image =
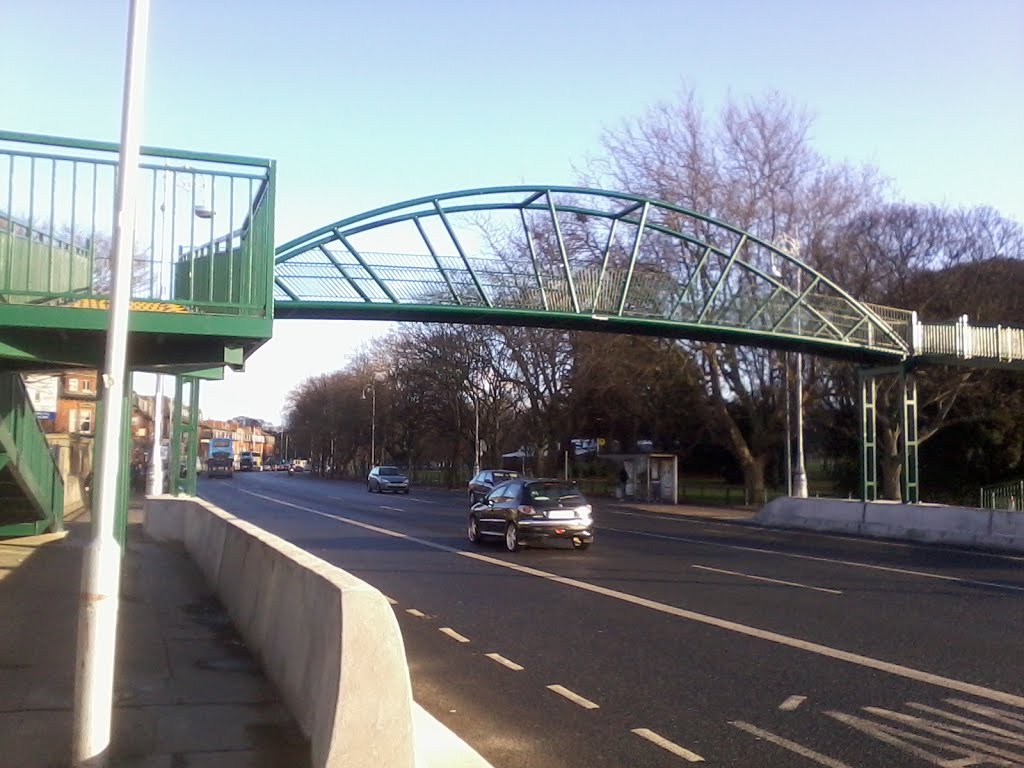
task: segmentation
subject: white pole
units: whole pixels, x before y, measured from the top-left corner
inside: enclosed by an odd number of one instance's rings
[[[150,461],[150,483],[149,494],[154,495],[162,494],[164,477],[162,444],[163,438],[163,416],[164,406],[163,385],[163,375],[157,372],[154,397],[154,413],[153,444]],[[159,269],[157,283],[157,299],[161,300],[165,298],[164,289],[164,266],[166,250],[166,208],[171,178],[166,166],[164,172],[159,221],[160,225],[159,250]]]
[[[478,398],[474,396],[475,426],[474,464],[474,471],[473,469],[474,478],[480,471],[480,449],[479,426],[479,403]]]
[[[163,394],[163,378],[162,374],[157,374],[154,401],[154,411],[153,444],[151,456],[150,488],[148,492],[152,495],[158,495],[163,493],[163,460],[162,455],[164,399]]]
[[[375,465],[375,412],[375,383],[371,383],[371,388],[371,463],[370,461],[371,467]]]
[[[793,496],[800,498],[808,498],[808,491],[804,457],[803,401],[802,394],[803,389],[802,372],[802,353],[798,352],[796,356],[796,427],[797,437],[795,463],[793,477]],[[797,290],[798,294],[802,293],[802,272],[798,266],[797,279]],[[797,320],[798,334],[802,334],[802,318],[798,308]]]
[[[113,257],[113,284],[106,343],[103,404],[102,450],[97,471],[98,504],[94,507],[93,538],[84,553],[79,609],[72,759],[75,768],[98,768],[107,765],[109,755],[121,550],[114,531],[118,492],[119,458],[123,424],[122,406],[126,376],[129,305],[131,295],[135,200],[139,161],[139,138],[144,90],[143,73],[146,54],[149,0],[131,0],[126,55],[116,209],[116,236]]]

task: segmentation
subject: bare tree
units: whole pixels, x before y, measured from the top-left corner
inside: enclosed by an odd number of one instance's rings
[[[830,163],[813,149],[810,141],[811,117],[775,93],[743,103],[730,98],[714,121],[705,116],[692,89],[684,89],[675,102],[658,104],[643,116],[604,134],[604,155],[589,162],[583,183],[609,184],[629,192],[663,200],[727,222],[773,242],[785,234],[796,235],[805,245],[800,256],[812,265],[828,262],[831,231],[878,201],[884,184],[873,170]],[[774,374],[779,364],[771,352],[755,349],[736,350],[716,344],[688,343],[683,344],[701,363],[714,434],[742,466],[748,497],[758,499],[764,494],[764,468],[782,441],[782,378]]]

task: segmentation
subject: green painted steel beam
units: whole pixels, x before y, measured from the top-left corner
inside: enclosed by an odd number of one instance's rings
[[[473,267],[455,231],[451,224],[447,213],[439,203],[441,202],[434,200],[434,208],[438,216],[442,222],[454,246],[470,276],[478,292],[481,299],[488,307],[492,307],[492,301],[484,289],[476,270]]]
[[[452,283],[447,271],[443,266],[440,260],[439,256],[423,226],[421,218],[417,217],[414,221],[417,229],[438,271],[441,275],[453,299],[459,304],[463,303],[461,297],[455,289]]]
[[[562,235],[556,207],[550,191],[547,191],[546,198],[548,211],[550,215],[565,278],[569,287],[573,310],[578,313],[580,312],[580,305],[564,240]]]
[[[49,525],[49,520],[37,520],[35,521],[0,525],[0,539],[5,538],[24,537],[40,535],[46,532]]]
[[[705,325],[652,318],[522,309],[420,304],[300,302],[293,304],[278,303],[275,310],[279,319],[351,319],[411,322],[443,322],[513,326],[546,327],[601,332],[619,333],[759,346],[776,349],[824,354],[836,358],[876,364],[892,363],[902,359],[901,353],[890,350],[867,348],[857,344],[840,340],[812,339],[792,334],[765,334],[757,329]]]
[[[559,214],[573,214],[580,217],[599,217],[638,226],[699,247],[703,252],[700,264],[680,293],[668,318],[678,310],[712,252],[721,255],[727,262],[709,297],[701,296],[703,321],[732,270],[740,268],[748,275],[797,301],[797,292],[745,258],[741,252],[755,248],[762,249],[797,267],[822,284],[831,299],[845,306],[853,320],[865,319],[878,332],[876,341],[853,340],[849,343],[863,347],[890,348],[905,357],[909,352],[908,344],[894,332],[890,326],[830,280],[772,244],[726,223],[666,202],[618,192],[553,185],[540,187],[519,185],[465,190],[418,198],[382,207],[346,218],[287,243],[277,249],[275,263],[281,265],[314,247],[330,242],[339,232],[347,237],[392,225],[433,215],[439,215],[450,230],[448,218],[457,214],[516,210],[522,219],[528,245],[532,239],[525,220],[525,211],[546,211],[551,217],[570,294],[575,292],[577,277],[568,261],[559,227]],[[726,234],[739,239],[739,244],[729,252],[688,233],[696,230],[691,226],[685,232],[679,225],[667,226],[663,221],[678,221],[685,218],[698,222],[697,230],[707,229],[719,240]],[[824,333],[827,327],[833,333],[843,334],[812,302],[803,306],[819,323],[815,334]],[[601,208],[572,201],[555,203],[555,196],[608,201],[609,207]],[[660,212],[657,221],[642,223],[635,212],[648,209]],[[278,282],[286,296],[302,293],[287,284],[287,276],[279,275]],[[461,245],[456,240],[456,246],[472,276],[477,277]],[[550,310],[540,270],[535,268],[546,309]],[[582,314],[577,294],[573,300],[573,310]],[[477,280],[481,296],[489,300]],[[509,202],[508,195],[514,195],[519,198]],[[815,347],[815,339],[809,339],[809,346]],[[536,260],[535,249],[531,248],[531,257]],[[591,302],[590,312],[597,306]]]
[[[642,207],[643,208],[630,256],[629,266],[626,274],[618,307],[618,315],[621,316],[624,314],[629,288],[632,281],[641,242],[649,211],[649,204],[645,202]]]
[[[116,143],[77,139],[49,135],[7,131],[0,131],[0,142],[22,143],[82,150],[88,152],[106,152],[117,155],[120,146]],[[144,156],[155,156],[192,161],[269,168],[274,161],[267,159],[235,155],[208,153],[145,146],[140,148],[140,153]],[[87,155],[82,158],[94,163],[94,157]]]
[[[205,336],[269,338],[272,330],[272,316],[247,316],[190,313],[174,313],[131,311],[129,317],[129,330],[134,332]],[[34,305],[35,306],[0,304],[0,329],[7,327],[29,327],[41,329],[72,329],[106,331],[109,319],[107,310]]]

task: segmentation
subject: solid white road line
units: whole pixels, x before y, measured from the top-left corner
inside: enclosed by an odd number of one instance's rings
[[[586,709],[598,709],[599,705],[560,685],[559,684],[545,686],[550,690],[560,695]]]
[[[496,653],[489,653],[485,656],[514,671],[522,671],[524,667]]]
[[[698,565],[692,565],[691,567],[696,569],[731,575],[761,581],[817,591],[838,595],[843,594],[842,591],[826,588],[816,587],[796,582],[775,579],[710,567]]]
[[[794,711],[806,700],[806,696],[798,696],[794,695],[787,698],[778,708],[779,710],[788,711]]]
[[[812,537],[813,536],[828,539],[839,540],[880,547],[913,549],[932,548],[925,542],[912,543],[842,535],[835,533],[821,533],[808,528],[790,532]],[[607,509],[601,512],[602,516],[608,514],[616,514],[626,516],[682,523],[716,526],[736,529],[736,523],[655,513],[639,513],[619,510]],[[955,552],[972,556],[1024,562],[1024,557],[1005,553],[992,553],[952,546],[944,545],[940,548],[945,552]],[[776,540],[780,538],[773,534],[782,532],[778,529],[758,525],[756,526],[746,526],[748,531],[756,533],[769,540]],[[634,533],[624,530],[602,527],[602,531]]]
[[[730,724],[757,737],[768,741],[809,759],[829,768],[851,768],[848,764],[821,754],[813,750],[742,721],[730,721]]]
[[[670,752],[690,762],[704,762],[703,757],[673,742],[646,728],[638,728],[631,731],[633,733]]]
[[[438,630],[443,633],[461,643],[468,643],[471,641],[469,639],[452,629],[447,627],[442,627]]]
[[[241,492],[296,509],[430,548],[533,576],[670,615],[829,658],[884,672],[889,674],[1017,707],[1024,707],[1024,696],[1009,693],[896,664],[728,620],[669,605],[616,590],[473,552],[459,549],[385,528],[248,491]]]
[[[754,552],[796,559],[828,563],[913,576],[957,583],[972,586],[983,586],[1012,591],[1024,592],[1024,587],[993,582],[978,581],[931,573],[824,557],[805,555],[749,546],[726,544],[698,539],[645,532],[621,530],[617,532],[652,538],[711,546],[729,549]]]
[[[425,614],[418,610],[419,609],[411,608],[406,610],[406,612],[416,617],[420,618],[424,618]]]

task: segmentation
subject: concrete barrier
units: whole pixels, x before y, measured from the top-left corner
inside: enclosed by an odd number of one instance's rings
[[[330,767],[414,768],[415,758],[412,691],[402,638],[392,607],[377,589],[258,527],[237,518],[200,498],[148,497],[145,506],[145,532],[154,539],[182,541],[223,604],[248,645],[311,742],[314,766]]]
[[[868,502],[815,498],[805,499],[782,497],[769,502],[754,516],[757,522],[771,526],[813,529],[821,531],[852,533],[882,538],[962,544],[1024,551],[1024,513],[929,504],[908,505],[897,502]]]

